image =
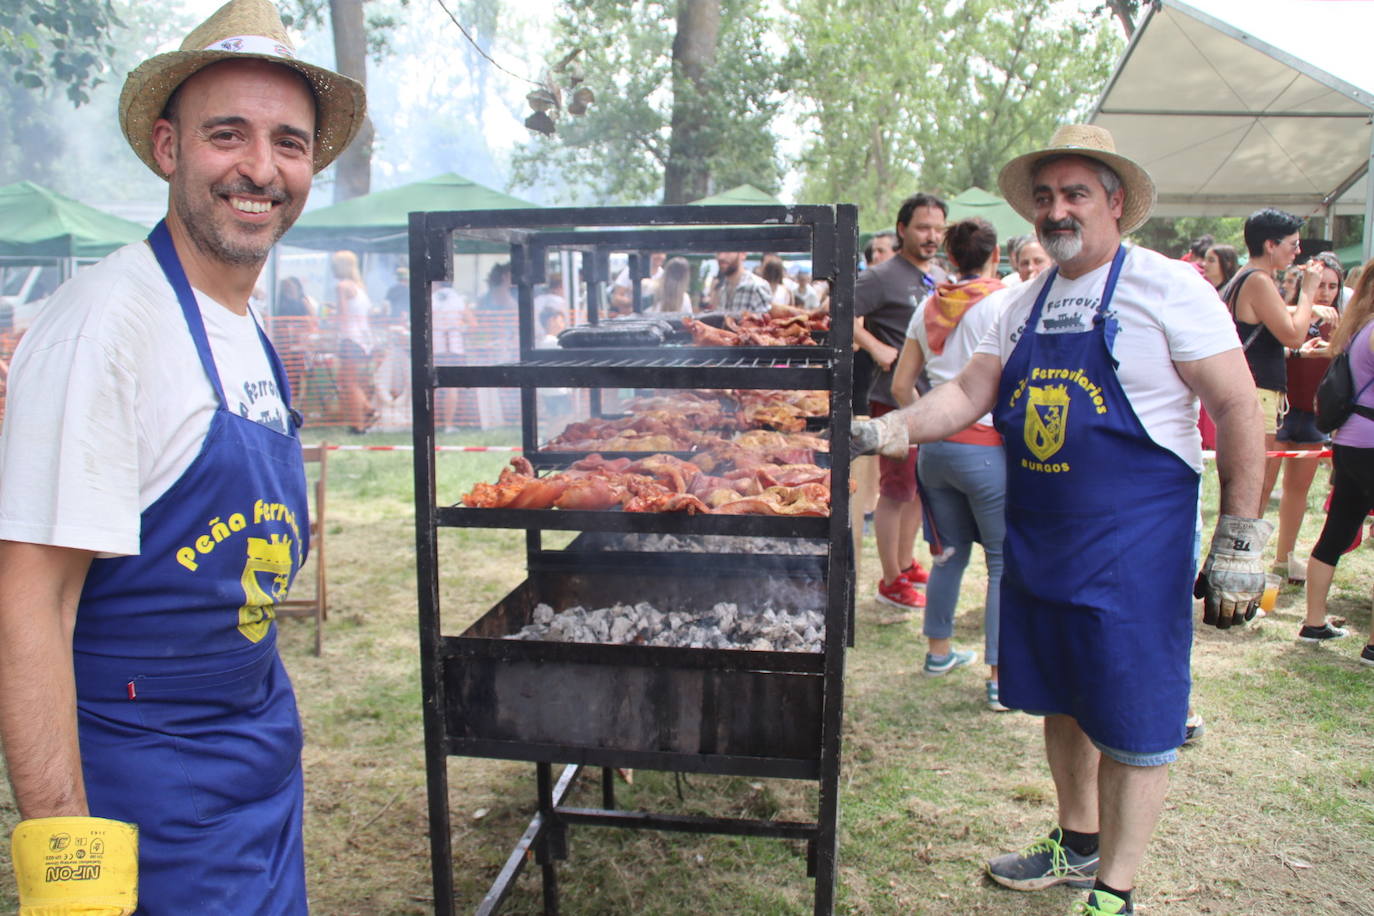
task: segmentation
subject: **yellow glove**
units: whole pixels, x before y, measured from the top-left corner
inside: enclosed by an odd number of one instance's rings
[[[20,902],[19,916],[131,916],[137,905],[137,825],[94,817],[52,817],[23,820],[12,834],[12,854]]]

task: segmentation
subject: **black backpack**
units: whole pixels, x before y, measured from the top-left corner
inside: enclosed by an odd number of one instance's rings
[[[1332,433],[1345,423],[1353,413],[1374,421],[1374,408],[1357,404],[1358,399],[1374,382],[1374,376],[1356,392],[1351,369],[1349,351],[1338,354],[1332,359],[1317,388],[1315,425],[1322,433]]]

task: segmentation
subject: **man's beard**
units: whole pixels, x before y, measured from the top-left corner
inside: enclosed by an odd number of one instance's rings
[[[1058,263],[1071,260],[1080,254],[1083,248],[1082,225],[1070,216],[1058,221],[1044,220],[1037,226],[1037,236],[1042,246],[1051,259]],[[1057,234],[1056,230],[1073,230],[1073,235],[1068,237]]]
[[[238,195],[269,199],[286,213],[274,223],[260,226],[259,234],[247,240],[233,239],[217,221],[216,201],[212,199],[208,205],[191,204],[191,195],[183,189],[173,195],[173,203],[180,219],[192,241],[202,252],[224,264],[238,266],[258,266],[265,261],[271,248],[294,222],[297,213],[291,213],[291,198],[284,190],[259,187],[246,180],[230,184],[212,185],[209,189],[210,198]]]

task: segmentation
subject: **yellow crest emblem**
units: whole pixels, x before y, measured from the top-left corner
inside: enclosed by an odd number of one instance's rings
[[[1070,399],[1066,385],[1040,387],[1027,386],[1028,399],[1025,416],[1024,431],[1024,440],[1028,449],[1037,459],[1044,461],[1061,449],[1064,443]]]
[[[247,541],[247,558],[241,579],[245,595],[245,603],[239,610],[239,630],[249,641],[257,643],[268,634],[275,616],[275,603],[285,598],[293,566],[290,539],[273,533],[270,540],[250,536]],[[265,574],[267,581],[261,579]]]

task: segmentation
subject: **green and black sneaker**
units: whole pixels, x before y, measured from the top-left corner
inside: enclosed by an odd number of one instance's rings
[[[1074,916],[1129,916],[1135,912],[1133,907],[1120,897],[1108,891],[1098,889],[1091,892],[1087,901],[1079,904],[1077,909],[1073,911]]]
[[[1095,852],[1088,856],[1079,855],[1061,843],[1062,833],[1057,826],[1049,836],[1036,840],[1019,853],[1009,853],[987,862],[988,875],[998,883],[1015,890],[1034,891],[1060,884],[1067,884],[1074,887],[1092,888],[1099,864],[1099,855]]]

